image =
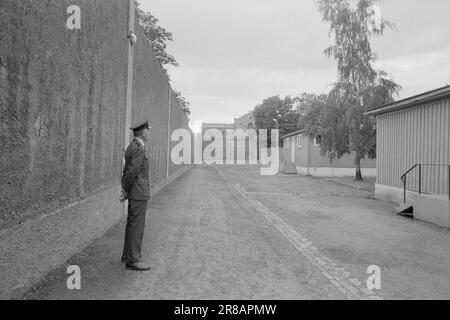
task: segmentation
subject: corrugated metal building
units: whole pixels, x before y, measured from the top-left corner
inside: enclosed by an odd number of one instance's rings
[[[356,171],[355,166],[355,157],[354,153],[345,155],[341,158],[330,162],[329,158],[321,155],[321,149],[318,140],[321,137],[311,137],[305,133],[305,130],[299,130],[285,135],[281,138],[283,141],[283,149],[282,151],[284,166],[295,165],[296,170],[299,174],[317,176],[335,177],[354,176]],[[361,162],[361,171],[363,176],[372,177],[376,176],[376,161],[371,159],[363,159]]]
[[[444,200],[449,202],[450,196],[449,184],[450,176],[450,85],[438,89],[392,103],[371,110],[366,114],[376,116],[377,122],[377,172],[376,195],[380,198],[400,203],[405,202],[420,207],[417,198],[431,198]],[[431,219],[423,219],[428,221],[440,219],[440,225],[450,225],[450,210],[449,216],[435,217]],[[445,211],[449,203],[443,202],[444,206],[438,211]],[[414,207],[415,216],[417,211]],[[430,212],[430,207],[426,211]]]

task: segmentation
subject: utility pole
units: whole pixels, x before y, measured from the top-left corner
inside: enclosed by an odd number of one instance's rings
[[[130,134],[129,127],[131,124],[131,118],[132,96],[133,73],[134,57],[133,43],[128,40],[128,60],[127,81],[126,104],[125,134],[124,149],[125,149],[130,141]],[[134,35],[135,25],[135,0],[129,0],[129,17],[128,19],[129,23],[127,32],[128,38],[132,32]]]
[[[122,152],[122,169],[121,176],[125,165],[125,152],[128,145],[130,141],[130,132],[129,128],[131,124],[132,93],[133,75],[134,58],[134,54],[132,36],[134,37],[135,25],[135,0],[129,0],[129,11],[128,24],[127,37],[130,41],[127,41],[128,45],[128,58],[127,79],[126,102],[125,125],[125,137]],[[122,206],[123,214],[123,220],[125,220],[125,216],[126,208],[124,201]]]

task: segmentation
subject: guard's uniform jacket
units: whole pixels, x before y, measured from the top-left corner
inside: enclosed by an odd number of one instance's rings
[[[139,140],[134,139],[128,147],[125,154],[125,164],[121,181],[123,190],[128,193],[126,198],[136,200],[149,200],[150,198],[149,160],[145,147]]]

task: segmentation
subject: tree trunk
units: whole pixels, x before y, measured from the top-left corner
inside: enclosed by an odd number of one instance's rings
[[[360,160],[358,158],[356,165],[356,171],[355,180],[358,181],[363,181],[363,178],[361,172]]]

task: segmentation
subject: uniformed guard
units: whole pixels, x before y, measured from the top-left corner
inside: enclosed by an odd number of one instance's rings
[[[148,120],[138,122],[130,127],[135,137],[128,147],[125,153],[125,164],[121,181],[122,187],[122,191],[121,202],[128,200],[128,214],[123,252],[122,258],[122,262],[126,262],[126,268],[131,270],[142,271],[150,270],[150,266],[145,263],[142,259],[141,251],[145,225],[145,221],[147,205],[150,198],[149,159],[146,148],[146,143],[149,139],[150,131],[151,127],[149,125]]]

